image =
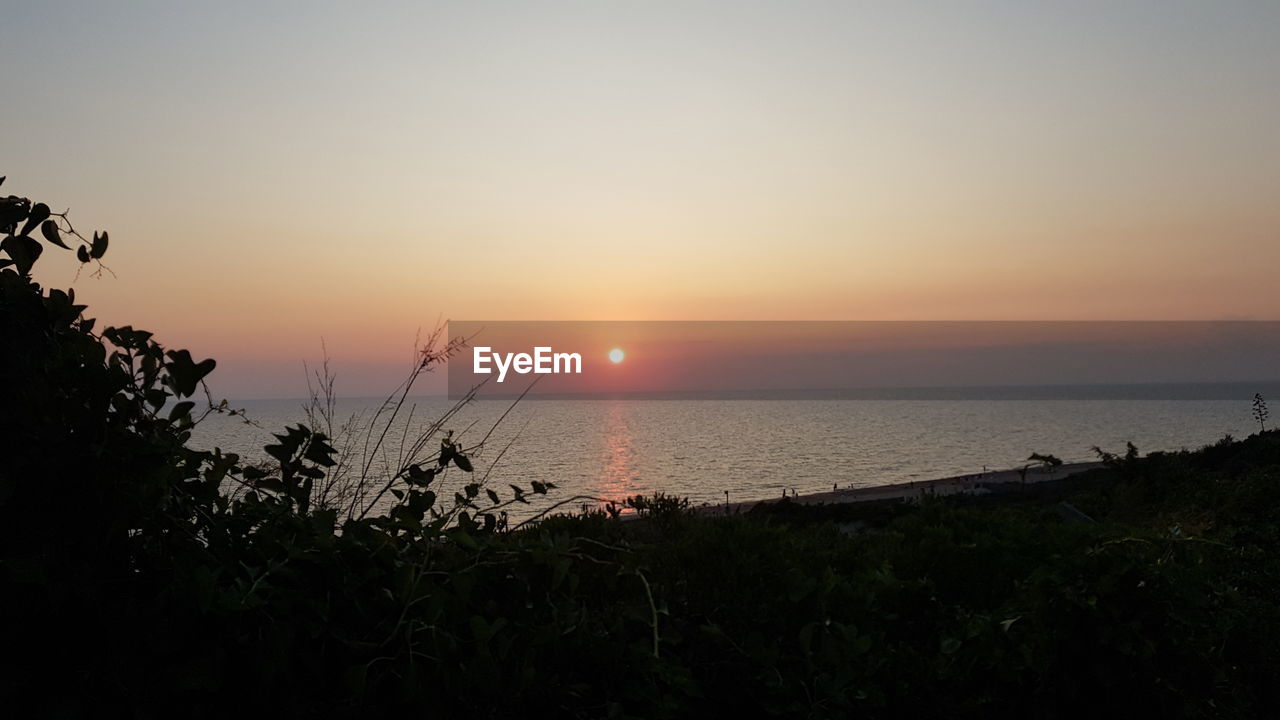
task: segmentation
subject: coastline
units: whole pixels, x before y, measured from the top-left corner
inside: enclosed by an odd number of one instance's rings
[[[1021,467],[925,480],[857,488],[848,488],[769,499],[723,503],[698,508],[699,513],[715,515],[743,513],[759,505],[777,503],[783,501],[806,505],[842,504],[896,500],[900,501],[917,500],[929,496],[978,495],[990,493],[994,487],[1004,487],[1023,484]],[[1057,481],[1078,474],[1103,467],[1103,462],[1088,462],[1066,463],[1055,468],[1033,467],[1026,470],[1025,484]]]

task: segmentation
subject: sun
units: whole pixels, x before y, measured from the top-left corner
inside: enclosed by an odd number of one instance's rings
[[[625,356],[624,352],[619,348],[615,348],[608,352],[609,359],[612,363],[616,364],[620,363],[624,360]]]

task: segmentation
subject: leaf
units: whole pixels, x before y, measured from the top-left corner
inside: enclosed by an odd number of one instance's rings
[[[466,511],[458,513],[458,528],[449,537],[460,546],[469,550],[474,550],[479,547],[477,542],[467,531],[477,526]]]
[[[45,203],[37,203],[31,207],[27,220],[19,234],[26,235],[44,222],[51,214],[50,208]]]
[[[29,213],[29,201],[12,196],[5,198],[0,198],[0,232],[12,235],[17,228],[17,222],[27,217]]]
[[[330,445],[322,434],[314,434],[304,454],[305,459],[317,465],[324,467],[332,467],[336,465],[336,461],[332,459],[332,456],[337,454],[337,450]]]
[[[460,469],[468,473],[473,472],[473,466],[469,459],[464,455],[460,453],[454,453],[453,460],[454,464]]]
[[[349,667],[343,674],[343,684],[348,693],[354,696],[360,696],[366,689],[368,664],[359,663]]]
[[[283,464],[288,463],[311,435],[310,430],[301,424],[296,427],[286,427],[286,434],[272,434],[280,443],[264,446],[264,451]]]
[[[867,635],[860,635],[854,642],[851,649],[854,654],[859,655],[864,654],[871,649],[873,642],[871,636]]]
[[[21,275],[28,275],[44,248],[39,243],[25,234],[5,238],[0,244],[0,249],[4,250],[13,260],[16,268]]]
[[[500,502],[500,497],[494,490],[490,489],[486,489],[486,493],[492,503],[496,505]]]
[[[298,474],[304,477],[315,479],[322,479],[325,475],[323,471],[316,467],[304,466],[298,469]]]
[[[470,619],[470,624],[473,636],[478,643],[483,644],[488,641],[491,635],[488,625],[483,618],[477,615],[473,615]]]
[[[699,625],[699,630],[711,637],[726,637],[726,635],[722,628],[713,623],[711,624]]]
[[[99,235],[95,233],[90,251],[90,257],[94,259],[100,259],[106,252],[108,244],[108,233],[104,231]]]
[[[176,404],[169,413],[168,420],[173,421],[182,418],[188,415],[195,405],[194,401],[184,401]]]
[[[442,468],[447,466],[450,461],[455,457],[456,453],[454,445],[446,440],[442,440],[438,461],[438,465]]]
[[[77,249],[77,257],[82,263],[86,263],[90,262],[90,256],[87,248],[83,246],[79,246]]]
[[[70,250],[71,248],[62,241],[57,222],[53,220],[45,220],[41,225],[41,233],[47,241],[62,248]]]
[[[427,486],[432,482],[438,471],[436,468],[423,468],[417,465],[408,467],[407,480],[408,483],[414,485]]]
[[[811,654],[812,638],[816,623],[810,622],[800,629],[798,638],[802,649],[806,655]]]
[[[188,350],[179,350],[166,352],[170,360],[167,366],[172,387],[179,396],[191,396],[195,391],[200,381],[215,369],[216,363],[213,359],[207,359],[195,364]]]

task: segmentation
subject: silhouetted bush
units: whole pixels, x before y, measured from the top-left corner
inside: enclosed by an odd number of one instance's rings
[[[435,424],[404,464],[371,474],[367,464],[345,476],[342,444],[308,424],[286,428],[268,448],[270,466],[251,467],[232,454],[191,448],[191,428],[210,412],[234,412],[224,404],[195,400],[214,364],[159,345],[149,333],[127,327],[96,330],[71,292],[43,289],[31,278],[42,244],[76,250],[81,261],[99,268],[107,235],[85,240],[40,204],[12,197],[0,201],[4,262],[0,277],[0,593],[6,666],[0,680],[5,708],[36,707],[35,715],[215,716],[242,715],[377,716],[399,711],[440,716],[556,717],[1077,717],[1083,714],[1179,717],[1261,717],[1280,710],[1274,679],[1280,671],[1280,563],[1273,552],[1280,538],[1280,436],[1274,430],[1193,453],[1105,455],[1109,467],[1081,480],[1070,500],[1099,522],[1066,523],[1035,493],[1002,499],[945,499],[858,515],[787,503],[785,512],[698,518],[682,498],[630,498],[638,520],[599,510],[503,530],[500,509],[555,488],[541,482],[500,495],[472,475],[471,451]],[[832,521],[865,515],[875,529],[843,534]]]

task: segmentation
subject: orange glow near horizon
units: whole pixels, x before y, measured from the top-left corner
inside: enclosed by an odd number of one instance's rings
[[[45,252],[37,278],[47,287],[73,286],[100,323],[151,329],[164,344],[220,360],[212,387],[230,397],[303,395],[302,359],[318,362],[325,341],[346,395],[378,394],[412,352],[413,339],[447,317],[522,320],[963,320],[1280,319],[1279,263],[1280,103],[1271,69],[1280,66],[1280,5],[1189,3],[1141,14],[1103,4],[940,6],[925,12],[908,4],[779,4],[743,7],[700,3],[523,7],[496,14],[484,5],[389,2],[373,14],[342,6],[308,6],[304,12],[231,3],[154,13],[141,6],[86,5],[70,15],[36,2],[13,9],[13,27],[59,27],[60,53],[49,53],[39,34],[15,34],[5,48],[25,64],[5,78],[10,97],[39,97],[42,112],[10,116],[4,190],[67,209],[80,230],[109,229],[111,278],[78,277],[74,256]]]

